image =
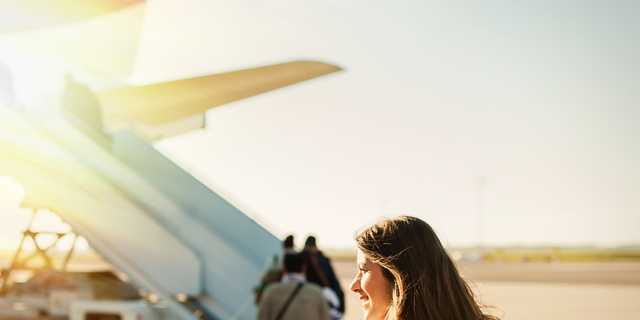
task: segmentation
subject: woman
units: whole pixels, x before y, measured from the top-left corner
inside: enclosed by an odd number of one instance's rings
[[[396,218],[382,220],[358,234],[355,239],[358,249],[358,272],[350,288],[354,292],[359,294],[365,314],[364,320],[460,320],[497,319],[497,317],[483,314],[482,306],[475,298],[468,284],[461,278],[454,263],[440,242],[432,228],[425,222],[417,218],[408,216],[401,216]]]

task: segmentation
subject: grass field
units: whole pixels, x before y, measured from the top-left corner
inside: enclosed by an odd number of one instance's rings
[[[601,249],[585,248],[580,249],[572,248],[534,249],[526,249],[489,249],[483,252],[483,261],[490,262],[603,262],[626,261],[640,261],[640,251],[628,249],[613,249],[605,250]]]
[[[634,246],[632,247],[610,248],[605,248],[579,247],[575,248],[569,247],[536,247],[532,248],[522,247],[492,248],[484,248],[482,251],[482,260],[486,262],[502,262],[509,263],[532,262],[605,262],[636,261],[640,262],[640,247]],[[478,252],[477,248],[453,248],[449,250],[452,256],[460,258],[463,260],[477,260]],[[333,260],[348,260],[355,259],[356,254],[356,250],[343,250],[339,251],[328,251],[327,253]]]

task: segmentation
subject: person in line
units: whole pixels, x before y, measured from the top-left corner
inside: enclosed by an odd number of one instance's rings
[[[331,296],[327,300],[331,302],[332,307],[330,311],[332,319],[341,319],[345,311],[344,297],[344,293],[332,267],[330,259],[323,254],[317,246],[317,242],[315,236],[307,236],[303,253],[308,255],[308,259],[313,261],[318,268],[319,269],[316,276],[316,280],[318,284],[331,289],[333,293],[328,293],[323,289],[325,296],[333,294],[337,298],[337,302]],[[310,279],[311,282],[315,282]]]
[[[308,267],[306,276],[308,281],[317,284],[322,287],[330,287],[329,282],[323,271],[320,267],[317,256],[315,250],[311,249],[316,245],[311,245],[312,242],[315,243],[315,237],[309,236],[305,242],[305,246],[301,253]]]
[[[487,307],[479,303],[467,282],[459,274],[455,264],[442,245],[434,231],[426,222],[412,216],[400,216],[395,218],[385,218],[356,235],[355,240],[358,250],[357,262],[358,272],[350,287],[351,291],[358,294],[361,301],[365,320],[459,320],[500,319],[485,312]]]
[[[287,254],[284,256],[283,273],[281,283],[270,285],[265,291],[262,300],[259,305],[257,320],[297,320],[301,319],[310,320],[330,320],[328,306],[324,299],[321,289],[318,285],[307,282],[305,277],[306,265],[303,258],[300,254]]]
[[[280,265],[282,265],[282,263],[284,255],[289,254],[297,253],[297,252],[294,247],[294,236],[292,235],[288,235],[285,239],[283,243],[283,248],[281,252],[279,257]]]
[[[297,253],[294,247],[294,236],[292,235],[287,236],[283,242],[283,248],[278,254],[274,254],[272,258],[267,263],[261,278],[260,284],[254,288],[254,303],[258,304],[266,287],[273,283],[280,282],[283,274],[283,259],[286,254],[290,254]]]

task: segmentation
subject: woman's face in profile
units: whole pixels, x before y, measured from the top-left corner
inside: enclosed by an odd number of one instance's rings
[[[355,278],[350,287],[351,291],[359,294],[362,305],[365,320],[380,320],[384,319],[391,305],[392,299],[392,291],[393,285],[388,279],[384,277],[383,270],[381,266],[370,261],[361,250],[358,250],[357,261],[358,273]]]

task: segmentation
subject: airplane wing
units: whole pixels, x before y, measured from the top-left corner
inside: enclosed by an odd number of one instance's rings
[[[193,78],[137,87],[129,87],[95,93],[101,106],[104,124],[106,131],[116,131],[126,129],[131,129],[149,141],[152,141],[204,127],[204,113],[209,109],[242,99],[328,74],[341,70],[337,67],[329,64],[311,61],[296,61],[286,63]]]

